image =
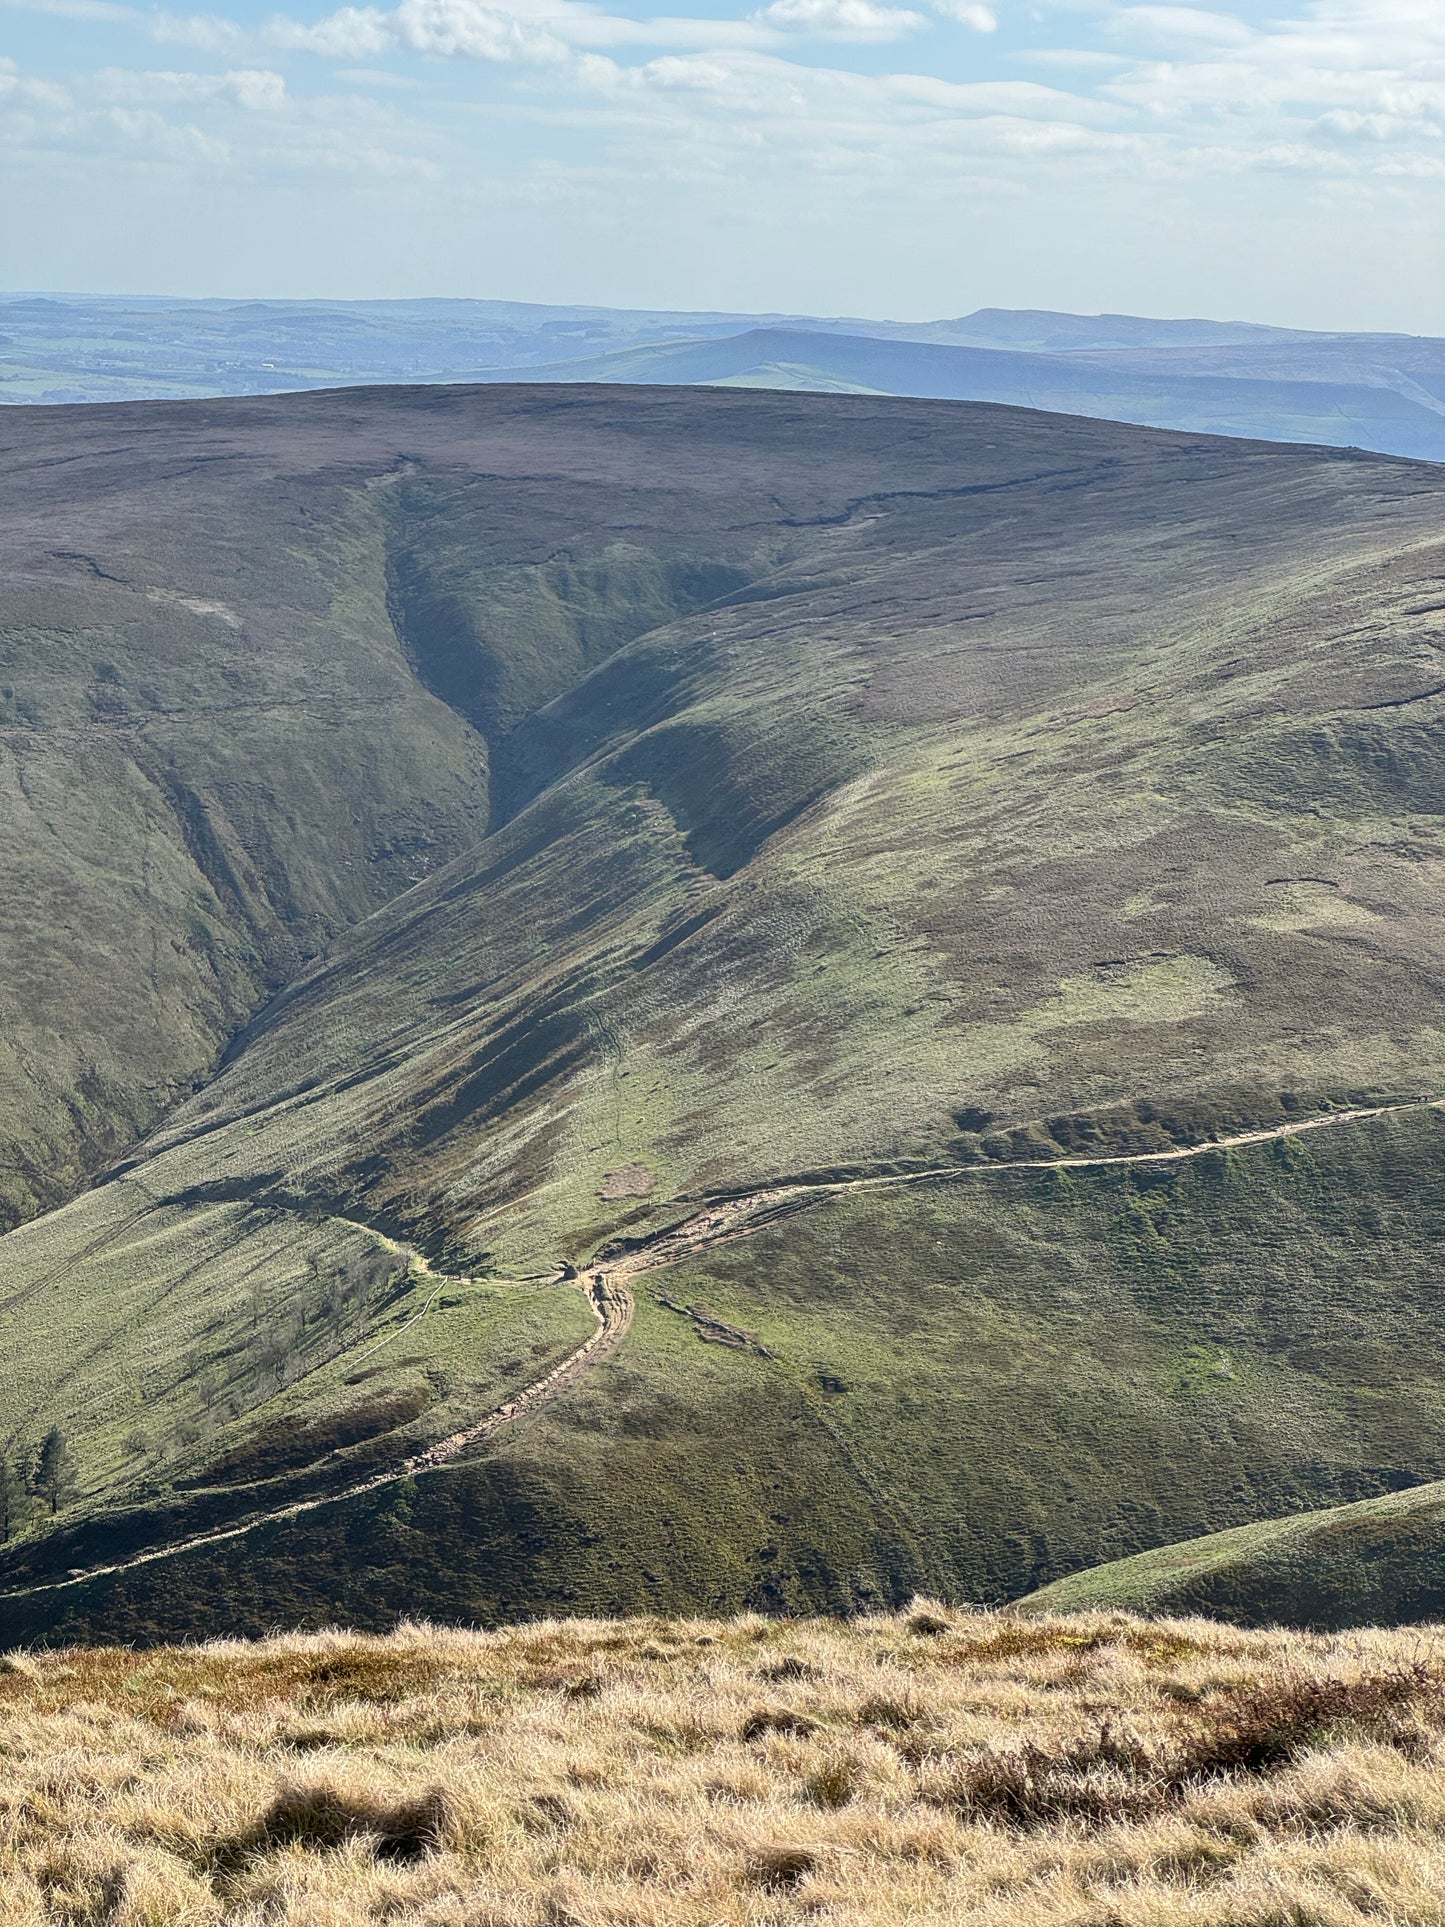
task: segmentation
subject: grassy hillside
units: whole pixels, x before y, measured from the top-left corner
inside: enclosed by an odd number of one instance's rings
[[[506,440],[506,420],[427,427],[438,401],[421,406],[426,464],[399,453],[379,395],[370,439],[348,402],[333,400],[279,418],[271,406],[32,411],[5,417],[0,495],[0,800],[6,829],[0,875],[11,912],[0,935],[0,1226],[62,1200],[213,1070],[222,1045],[270,994],[316,959],[334,936],[477,842],[494,816],[489,746],[621,642],[748,580],[756,549],[769,561],[781,536],[713,526],[768,511],[744,476],[715,477],[711,490],[653,479],[618,492],[600,488],[582,448],[578,474],[488,478],[485,441]]]
[[[335,936],[475,840],[488,822],[485,743],[417,681],[387,615],[384,529],[373,508],[334,477],[300,485],[274,453],[227,445],[223,426],[196,417],[122,409],[104,420],[47,411],[7,418],[0,434],[0,809],[0,884],[6,905],[0,950],[0,1226],[55,1203],[152,1125],[168,1104],[207,1075],[235,1029]]]
[[[1439,741],[1445,489],[1434,470],[1363,456],[1193,439],[985,407],[730,392],[488,389],[372,392],[209,406],[6,417],[41,459],[105,473],[120,429],[168,461],[184,432],[218,457],[187,491],[260,580],[275,546],[277,596],[352,516],[381,599],[368,605],[408,699],[485,767],[486,834],[331,942],[233,1040],[224,1067],[89,1191],[0,1240],[0,1361],[13,1463],[63,1428],[73,1464],[62,1495],[34,1492],[0,1560],[0,1629],[135,1638],[347,1620],[380,1628],[408,1609],[487,1623],[536,1611],[875,1608],[921,1588],[998,1601],[1108,1556],[1445,1475],[1445,1407],[1435,1361],[1440,1203],[1445,847]],[[440,1470],[416,1460],[548,1376],[594,1329],[573,1268],[610,1275],[632,1264],[633,1326],[577,1383]],[[365,817],[340,774],[305,776],[306,811],[263,771],[256,785],[318,880],[354,872],[317,854],[318,819]],[[125,552],[95,542],[102,583],[156,544],[151,481],[129,501]],[[251,1520],[255,1530],[118,1572],[69,1577]],[[197,537],[184,593],[238,594]],[[79,873],[84,836],[65,832],[53,860]]]
[[[1072,1574],[1019,1603],[1024,1610],[1071,1611],[1123,1606],[1153,1611],[1196,1611],[1236,1623],[1304,1625],[1322,1629],[1363,1624],[1392,1624],[1445,1617],[1445,1486],[1435,1482],[1353,1504],[1269,1519]]]
[[[276,1621],[385,1628],[406,1612],[494,1624],[538,1610],[871,1610],[927,1581],[956,1598],[1003,1601],[1100,1558],[1310,1505],[1358,1499],[1445,1472],[1445,1379],[1435,1276],[1445,1223],[1445,1117],[1433,1108],[1172,1164],[1049,1170],[978,1167],[949,1182],[829,1194],[737,1241],[636,1279],[637,1314],[625,1345],[572,1392],[505,1438],[478,1464],[433,1473],[154,1564],[0,1601],[7,1638],[204,1636],[215,1624],[254,1635]],[[576,1293],[499,1281],[453,1292],[353,1379],[350,1337],[313,1318],[289,1389],[273,1398],[247,1304],[230,1315],[223,1393],[137,1358],[154,1451],[143,1466],[123,1450],[137,1407],[119,1371],[135,1354],[132,1302],[106,1290],[113,1329],[59,1390],[87,1472],[87,1501],[10,1552],[10,1584],[42,1582],[329,1488],[498,1400],[584,1334]],[[14,1383],[35,1384],[67,1332],[39,1324],[5,1367]],[[372,1312],[377,1337],[400,1327],[428,1297],[420,1283]],[[181,1301],[216,1319],[216,1287]],[[294,1441],[288,1460],[261,1459],[278,1436]],[[188,1335],[193,1360],[207,1354],[204,1330]]]
[[[1145,1621],[1118,1614],[1022,1621],[917,1602],[907,1614],[842,1624],[700,1619],[544,1622],[489,1636],[412,1626],[384,1641],[339,1634],[134,1652],[107,1648],[0,1658],[0,1739],[8,1764],[0,1861],[7,1919],[18,1927],[243,1923],[343,1927],[380,1919],[551,1927],[560,1921],[694,1927],[958,1920],[994,1927],[1272,1926],[1275,1922],[1432,1927],[1439,1919],[1445,1716],[1439,1631],[1318,1637],[1236,1633],[1198,1620]]]

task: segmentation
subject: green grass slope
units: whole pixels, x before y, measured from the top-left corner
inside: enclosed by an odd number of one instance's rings
[[[471,423],[435,397],[420,409],[427,463],[401,450],[412,413],[379,394],[363,419],[335,397],[288,414],[269,404],[28,411],[7,416],[0,437],[0,805],[5,823],[0,880],[9,910],[0,945],[0,1226],[61,1201],[208,1073],[234,1030],[337,935],[481,838],[495,814],[488,746],[622,641],[747,580],[758,545],[771,560],[767,502],[736,474],[715,503],[707,491],[647,482],[616,493],[600,487],[586,449],[562,451],[536,475],[514,444],[509,477],[487,473],[494,458],[507,467],[507,420]]]
[[[1445,1092],[1439,798],[1441,487],[1430,470],[1199,443],[978,411],[735,396],[689,399],[691,416],[776,427],[842,496],[857,485],[827,459],[840,421],[891,455],[890,429],[913,459],[912,486],[847,500],[755,584],[629,643],[507,732],[493,756],[510,814],[477,849],[370,920],[355,942],[271,1006],[228,1071],[150,1140],[158,1183],[287,1184],[435,1240],[460,1263],[486,1250],[523,1269],[583,1257],[608,1237],[665,1221],[670,1199],[811,1172],[1000,1156],[1103,1139],[1136,1149],[1369,1097]],[[600,1199],[609,1171],[639,1163],[651,1176],[651,1202]],[[939,426],[913,456],[914,420],[933,411]]]
[[[1445,1614],[1445,1482],[1438,1481],[1348,1505],[1271,1519],[1151,1551],[1070,1575],[1018,1602],[1024,1612],[1067,1612],[1124,1607],[1155,1613],[1201,1614],[1238,1624],[1298,1626],[1327,1631],[1360,1625],[1439,1621]]]
[[[487,833],[340,936],[241,1031],[222,1069],[91,1190],[0,1240],[0,1368],[13,1458],[64,1426],[76,1479],[57,1514],[34,1504],[0,1559],[0,1633],[131,1636],[428,1613],[484,1622],[537,1611],[859,1607],[925,1590],[1004,1600],[1099,1559],[1445,1474],[1445,1386],[1436,1375],[1442,1114],[1428,1104],[1177,1162],[1067,1167],[1071,1155],[1153,1155],[1354,1109],[1445,1096],[1445,815],[1440,806],[1445,485],[1433,470],[1377,458],[1201,440],[993,408],[738,392],[484,389],[335,395],[157,411],[159,443],[187,423],[219,457],[206,484],[242,526],[249,462],[286,481],[285,557],[327,549],[346,514],[374,531],[388,638],[412,695],[486,762]],[[637,1280],[637,1321],[604,1364],[482,1454],[171,1559],[86,1581],[66,1574],[349,1486],[450,1435],[551,1368],[590,1328],[563,1269],[664,1230],[705,1198],[793,1180],[814,1186],[767,1229]],[[86,416],[83,469],[124,410]],[[247,567],[262,571],[275,527],[256,520]],[[339,813],[350,795],[339,777],[313,786]]]
[[[424,1476],[178,1559],[0,1605],[4,1636],[201,1634],[217,1613],[238,1632],[275,1623],[388,1625],[406,1611],[491,1624],[546,1610],[592,1613],[612,1599],[646,1611],[682,1612],[690,1601],[767,1610],[857,1611],[928,1583],[953,1598],[1001,1602],[1093,1561],[1302,1507],[1386,1493],[1423,1475],[1445,1479],[1445,1330],[1434,1284],[1445,1223],[1445,1115],[1429,1108],[1172,1164],[1045,1171],[995,1166],[880,1192],[833,1193],[754,1236],[638,1280],[638,1314],[625,1345],[578,1387],[472,1465]],[[576,1295],[498,1280],[408,1330],[399,1358],[373,1353],[364,1401],[344,1348],[238,1418],[197,1406],[185,1470],[159,1489],[170,1441],[160,1423],[146,1497],[116,1451],[107,1488],[10,1552],[8,1582],[31,1583],[215,1525],[399,1455],[409,1441],[448,1430],[447,1415],[507,1394],[497,1370],[539,1346]],[[299,1464],[258,1463],[258,1446],[294,1427]],[[340,1410],[362,1437],[324,1458]],[[79,1382],[62,1391],[74,1437],[83,1437]],[[111,1354],[85,1377],[98,1417]],[[82,1455],[97,1480],[104,1466],[98,1443]],[[438,1373],[451,1407],[426,1403]],[[376,1335],[401,1312],[377,1307]]]
[[[218,422],[134,408],[99,417],[51,410],[6,416],[0,470],[0,886],[7,908],[0,948],[0,1225],[60,1201],[208,1073],[234,1029],[333,937],[476,839],[488,822],[485,745],[467,723],[429,694],[412,671],[387,613],[384,527],[374,509],[333,477],[303,488],[268,451],[229,446]]]

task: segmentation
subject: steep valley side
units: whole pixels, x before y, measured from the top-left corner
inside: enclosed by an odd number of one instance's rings
[[[489,1622],[545,1610],[858,1610],[923,1590],[998,1601],[1108,1557],[1445,1475],[1445,1415],[1435,1342],[1445,1050],[1441,624],[1445,483],[1408,461],[1179,436],[978,406],[708,392],[490,389],[309,396],[5,421],[7,435],[60,436],[117,529],[86,591],[153,609],[157,554],[225,636],[204,674],[294,690],[298,722],[245,737],[232,699],[181,749],[200,780],[251,754],[251,815],[226,802],[233,845],[285,865],[297,939],[204,1033],[209,1054],[249,1015],[215,1076],[156,1118],[100,1183],[0,1239],[0,1372],[13,1456],[63,1426],[75,1482],[53,1517],[37,1506],[0,1558],[4,1635],[140,1638],[342,1620],[381,1628],[405,1612]],[[87,1022],[114,1055],[106,974],[172,928],[169,898],[91,891],[87,821],[56,817],[46,859],[89,919],[110,917],[115,963],[75,948]],[[592,1329],[576,1279],[643,1249],[669,1260],[636,1276],[632,1329],[560,1395],[441,1467],[425,1455],[547,1379]],[[348,855],[388,799],[453,824],[408,877]],[[669,1247],[674,1226],[775,1190],[789,1208],[737,1237]],[[200,676],[192,630],[112,648],[123,692],[153,654]],[[254,1531],[41,1594],[25,1589],[252,1519]],[[44,1014],[60,924],[49,917],[11,993]],[[106,444],[119,419],[174,479],[120,483]],[[376,715],[352,751],[317,691],[364,684]],[[192,525],[163,512],[183,485]]]

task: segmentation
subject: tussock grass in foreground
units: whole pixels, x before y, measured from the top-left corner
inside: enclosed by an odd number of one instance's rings
[[[1445,1628],[1305,1636],[1107,1614],[1025,1621],[922,1604],[904,1615],[854,1622],[552,1621],[481,1635],[410,1625],[386,1640],[339,1633],[150,1651],[81,1649],[0,1659],[0,1919],[6,1927],[147,1927],[224,1921],[264,1927],[354,1927],[380,1921],[431,1927],[743,1927],[743,1923],[969,1921],[988,1927],[1334,1927],[1445,1923]]]

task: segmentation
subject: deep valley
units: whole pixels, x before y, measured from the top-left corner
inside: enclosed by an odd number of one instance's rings
[[[1445,483],[1438,468],[1392,457],[1185,435],[973,403],[582,385],[410,389],[6,412],[0,419],[0,768],[7,905],[0,941],[0,1397],[17,1504],[0,1560],[3,1640],[190,1637],[342,1623],[382,1632],[407,1613],[473,1625],[566,1613],[880,1612],[919,1592],[994,1605],[1171,1543],[1362,1503],[1431,1541],[1434,1512],[1389,1496],[1444,1478],[1445,992]],[[1227,1616],[1310,1617],[1232,1566]],[[1433,1611],[1412,1572],[1362,1592],[1371,1618]]]

